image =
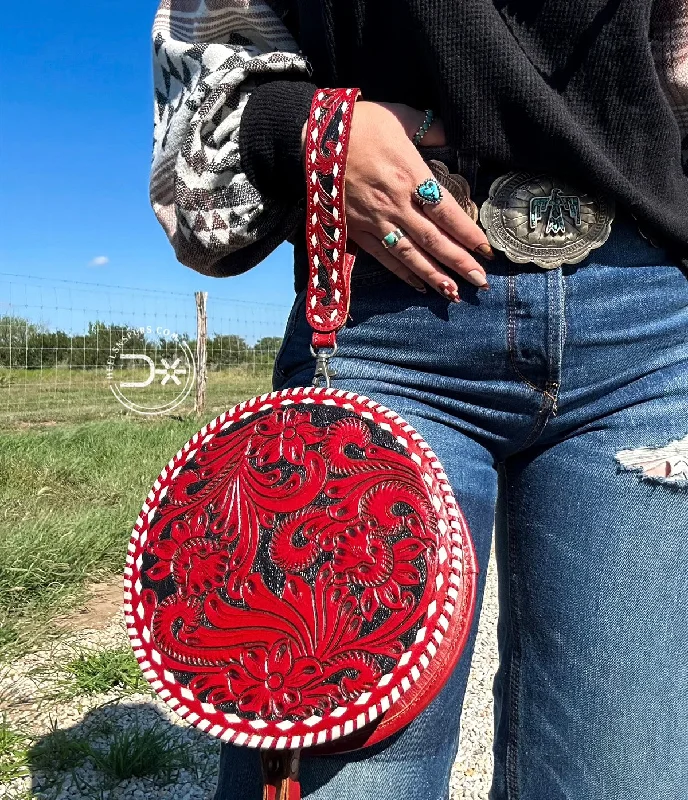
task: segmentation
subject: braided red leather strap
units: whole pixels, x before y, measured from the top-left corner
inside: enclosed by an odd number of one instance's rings
[[[361,92],[357,89],[320,89],[314,96],[307,129],[306,146],[307,201],[306,234],[309,263],[309,281],[307,291],[306,316],[314,331],[312,343],[314,347],[334,346],[336,331],[344,325],[348,313],[350,297],[350,277],[355,257],[355,245],[347,246],[347,232],[345,216],[345,170],[354,105]]]

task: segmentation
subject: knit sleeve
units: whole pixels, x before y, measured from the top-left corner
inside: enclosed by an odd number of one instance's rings
[[[309,111],[315,85],[308,82],[310,67],[288,30],[266,0],[223,0],[222,4],[205,0],[161,0],[153,27],[153,56],[155,97],[153,158],[150,179],[150,197],[155,215],[165,231],[180,262],[201,273],[218,276],[238,274],[256,265],[292,233],[304,213],[299,199],[305,191],[300,158],[300,133]],[[248,130],[241,134],[246,114]]]
[[[688,175],[688,0],[654,0],[651,26],[652,48],[660,82],[672,108],[678,125],[681,137],[684,172]]]

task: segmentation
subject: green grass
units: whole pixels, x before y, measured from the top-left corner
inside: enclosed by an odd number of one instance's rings
[[[182,741],[179,733],[171,730],[167,723],[157,722],[152,725],[144,725],[138,722],[125,728],[108,729],[106,741],[96,744],[85,737],[60,729],[54,720],[51,731],[29,747],[24,737],[12,750],[11,771],[0,771],[0,780],[4,781],[38,772],[43,774],[42,795],[58,796],[63,785],[66,772],[71,774],[77,786],[89,790],[90,796],[98,796],[122,781],[132,778],[149,778],[161,783],[172,783],[180,769],[192,767],[188,744]],[[88,760],[97,770],[96,785],[87,785],[80,769]],[[0,728],[0,748],[2,745],[2,728]],[[0,750],[0,765],[3,760]]]
[[[64,610],[88,580],[122,571],[127,540],[141,505],[156,475],[179,446],[193,433],[198,424],[196,420],[143,422],[128,420],[4,433],[0,461],[0,628],[6,652],[48,630],[46,616]]]
[[[157,723],[152,726],[144,727],[139,724],[116,731],[112,737],[106,750],[98,751],[92,748],[91,753],[95,766],[103,772],[106,777],[117,782],[131,778],[156,777],[170,783],[178,770],[190,765],[190,758],[187,744],[181,742],[179,737],[170,737],[169,726]]]
[[[52,774],[70,771],[83,764],[86,759],[90,757],[92,748],[87,740],[83,737],[74,735],[60,729],[53,720],[51,732],[35,743],[28,752],[28,762],[31,768],[48,774]]]
[[[210,397],[209,407],[216,407],[198,419],[192,415],[182,418],[121,416],[114,419],[48,426],[38,425],[11,428],[3,432],[0,453],[0,661],[39,645],[44,638],[57,633],[50,620],[58,613],[63,613],[78,600],[86,583],[121,574],[131,529],[154,479],[173,454],[203,425],[222,409],[270,389],[270,380],[244,376]]]
[[[22,777],[28,774],[28,750],[29,742],[26,736],[11,728],[4,715],[0,720],[0,784],[7,783],[17,778]]]
[[[62,695],[68,697],[101,694],[117,689],[123,692],[147,691],[148,685],[130,647],[126,647],[90,653],[82,653],[76,658],[67,663],[63,669],[69,677],[63,688]]]
[[[38,370],[7,369],[0,367],[0,426],[5,428],[28,424],[73,422],[78,423],[92,420],[138,418],[136,414],[124,408],[113,395],[103,368],[86,370],[57,368]],[[237,402],[269,390],[273,365],[256,364],[243,367],[230,367],[208,372],[207,393],[207,406],[209,418]],[[164,386],[156,384],[141,390],[141,403],[166,402],[174,398],[180,389],[170,382]],[[194,389],[180,407],[174,411],[175,415],[189,415],[193,409]],[[118,379],[139,380],[142,376],[134,372],[118,374]]]

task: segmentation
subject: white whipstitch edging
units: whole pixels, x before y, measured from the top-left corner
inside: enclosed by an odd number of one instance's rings
[[[310,386],[271,392],[241,403],[223,413],[193,436],[168,463],[156,481],[134,527],[129,545],[123,582],[125,619],[132,647],[144,675],[165,702],[187,721],[222,741],[259,748],[292,749],[331,741],[360,729],[388,711],[417,680],[436,654],[458,604],[464,573],[464,552],[461,519],[456,501],[439,462],[429,446],[415,430],[396,413],[366,397],[340,389]],[[298,724],[313,728],[323,723],[329,727],[303,735],[277,737],[239,731],[234,726],[245,721],[235,715],[222,713],[210,704],[201,704],[187,688],[177,684],[171,671],[163,670],[161,675],[154,665],[161,665],[162,657],[151,643],[151,632],[136,621],[143,619],[144,611],[141,601],[134,609],[132,589],[139,596],[141,589],[140,579],[131,584],[135,566],[140,573],[142,561],[141,553],[150,521],[171,480],[205,442],[230,425],[263,409],[298,402],[315,402],[310,395],[331,396],[353,400],[399,425],[422,452],[430,469],[424,472],[431,479],[427,491],[437,512],[444,506],[451,529],[451,554],[443,546],[444,560],[450,557],[448,586],[441,610],[433,600],[428,609],[425,625],[418,631],[414,645],[426,642],[417,664],[398,679],[396,685],[363,713],[356,711],[371,697],[372,691],[364,693],[349,705],[338,707],[324,717],[316,716],[297,723],[285,720],[276,726],[285,733]],[[393,671],[381,677],[375,689],[380,689],[391,683],[394,671],[407,665],[411,657],[410,651],[405,651]],[[205,714],[223,718],[224,724],[213,724],[185,705],[179,697],[190,703],[197,703]],[[247,722],[255,732],[268,724],[260,719]],[[444,576],[438,571],[436,587],[438,591],[444,587]],[[446,533],[446,523],[439,517],[438,526],[442,535]],[[440,496],[429,491],[433,478]],[[351,717],[338,725],[331,722],[346,716]],[[403,446],[409,445],[402,437],[396,436]],[[372,418],[372,414],[362,412],[363,416]],[[382,426],[391,430],[390,426],[377,422]],[[423,460],[413,459],[420,466]],[[278,405],[273,402],[282,398]]]

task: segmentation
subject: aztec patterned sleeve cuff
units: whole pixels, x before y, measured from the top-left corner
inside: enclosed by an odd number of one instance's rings
[[[208,275],[234,275],[253,267],[293,232],[303,214],[300,202],[286,202],[261,192],[248,176],[239,147],[244,112],[253,91],[265,92],[261,87],[273,81],[295,87],[300,79],[307,81],[311,70],[296,41],[270,6],[271,0],[223,0],[219,4],[177,3],[161,0],[152,30],[155,104],[153,159],[150,180],[150,199],[154,211],[174,249],[178,262]],[[270,158],[281,165],[279,174],[295,191],[296,157],[289,131],[297,124],[292,120],[284,144],[272,143],[266,156],[259,145],[253,157],[250,173],[260,179]],[[260,123],[255,122],[258,144],[265,139]],[[307,92],[301,89],[297,97],[305,98]],[[305,99],[292,106],[298,110]],[[274,183],[263,181],[269,189]]]
[[[317,88],[314,84],[303,81],[276,80],[261,84],[252,91],[244,109],[239,134],[240,157],[248,179],[263,195],[282,201],[297,201],[305,196],[305,184],[301,145],[302,129],[308,118],[313,96]]]

